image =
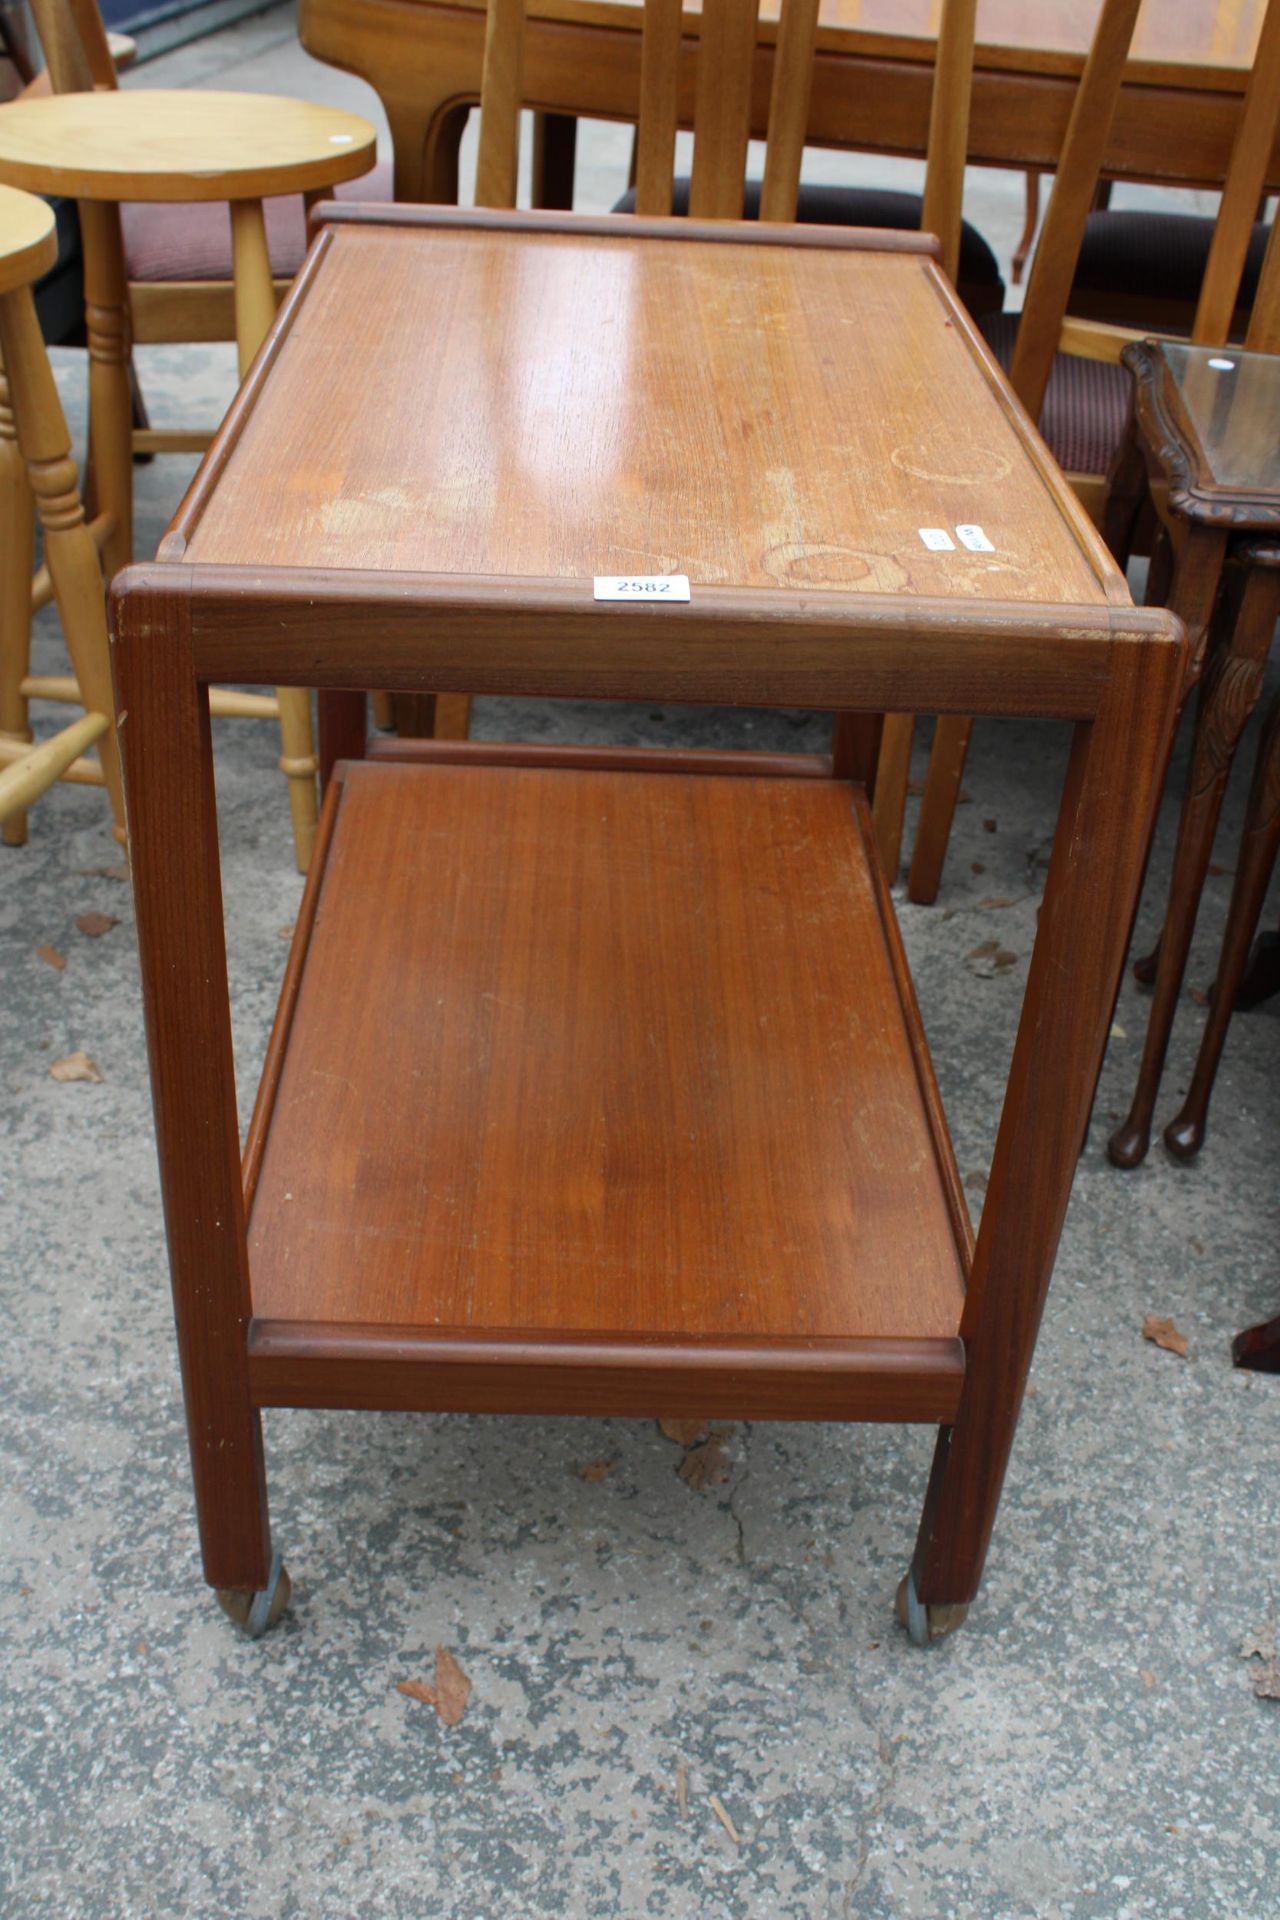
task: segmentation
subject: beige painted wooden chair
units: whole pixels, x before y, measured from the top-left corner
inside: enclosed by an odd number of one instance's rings
[[[26,808],[58,779],[107,785],[117,838],[124,840],[124,810],[113,711],[104,598],[98,551],[85,523],[67,429],[35,313],[30,287],[57,259],[54,215],[43,200],[0,186],[0,831],[7,846],[26,840]],[[33,746],[27,723],[23,683],[26,649],[12,644],[27,628],[33,498],[42,530],[48,571],[85,713],[51,738]]]
[[[1063,441],[1069,438],[1070,377],[1085,378],[1090,369],[1116,370],[1119,391],[1130,392],[1128,378],[1119,371],[1123,348],[1143,337],[1133,330],[1066,314],[1071,286],[1118,92],[1135,10],[1134,0],[1108,0],[1070,126],[1009,363],[1009,381],[1033,419],[1038,420],[1073,485],[1122,561],[1127,557],[1138,507],[1150,497],[1161,517],[1169,550],[1155,570],[1166,586],[1163,596],[1186,623],[1191,641],[1188,690],[1199,676],[1226,548],[1226,531],[1205,528],[1166,510],[1163,485],[1148,490],[1147,467],[1138,447],[1130,397],[1128,426],[1117,435],[1107,476],[1072,470]],[[1224,345],[1232,327],[1258,206],[1280,124],[1280,0],[1271,0],[1264,18],[1191,335],[1198,346]],[[960,716],[938,722],[908,879],[908,897],[926,905],[937,896],[972,726]],[[1259,352],[1280,351],[1280,252],[1273,235],[1250,317],[1246,347]],[[1057,417],[1049,419],[1056,381],[1065,397]]]
[[[273,96],[149,90],[120,94],[111,85],[23,100],[0,109],[0,180],[28,190],[77,200],[84,248],[86,322],[89,344],[90,436],[98,513],[92,523],[109,577],[132,559],[132,402],[130,360],[133,322],[121,222],[122,205],[199,203],[229,206],[233,265],[232,301],[241,375],[246,372],[277,309],[263,205],[265,199],[299,193],[311,198],[370,171],[376,140],[369,122],[345,112]],[[272,697],[219,689],[214,701],[215,716],[279,719],[298,867],[305,871],[314,837],[317,812],[316,771],[310,697],[293,686]],[[78,702],[82,692],[71,677],[29,682],[28,697]],[[56,0],[57,6],[92,11],[91,0]]]

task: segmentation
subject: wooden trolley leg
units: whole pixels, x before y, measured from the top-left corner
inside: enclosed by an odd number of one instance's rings
[[[128,599],[122,604],[113,657],[129,803],[133,884],[138,907],[139,949],[174,1306],[205,1578],[250,1628],[266,1622],[285,1589],[271,1551],[260,1420],[250,1394],[247,1345],[251,1303],[229,1010],[208,699],[192,673],[186,570],[174,568],[175,583],[158,616],[132,629]],[[135,731],[146,752],[130,751]]]
[[[908,899],[919,904],[932,904],[937,897],[973,727],[972,719],[956,716],[939,716],[932,746],[907,885]]]
[[[276,306],[261,200],[231,202],[231,213],[237,344],[240,376],[243,381],[274,319]],[[278,765],[287,778],[297,869],[306,873],[313,848],[318,814],[316,777],[318,766],[312,721],[310,695],[304,687],[277,688],[282,752]]]
[[[25,744],[32,740],[27,703],[21,689],[29,664],[34,525],[33,503],[24,463],[18,445],[16,422],[3,367],[0,363],[0,736]],[[0,839],[7,846],[21,846],[27,839],[26,812],[18,809],[0,824]]]
[[[1136,1166],[1146,1155],[1155,1103],[1227,780],[1241,734],[1260,694],[1268,651],[1280,608],[1280,571],[1247,565],[1227,638],[1215,653],[1203,681],[1191,765],[1180,825],[1152,1003],[1138,1078],[1129,1114],[1108,1142],[1108,1158],[1121,1169]]]
[[[1237,994],[1280,845],[1280,695],[1271,706],[1254,774],[1215,988],[1190,1088],[1179,1114],[1165,1129],[1164,1139],[1169,1151],[1182,1160],[1192,1158],[1203,1145],[1210,1097]]]
[[[1073,1169],[1106,1036],[1146,846],[1147,824],[1163,766],[1183,668],[1177,649],[1167,648],[1145,673],[1138,670],[1142,644],[1127,642],[1096,720],[1077,726],[961,1326],[966,1349],[966,1374],[956,1421],[940,1435],[903,1604],[917,1639],[937,1636],[959,1622],[980,1581],[1072,1181]]]
[[[910,714],[888,714],[884,718],[877,772],[873,813],[877,843],[882,867],[890,885],[894,884],[898,876],[915,718]]]

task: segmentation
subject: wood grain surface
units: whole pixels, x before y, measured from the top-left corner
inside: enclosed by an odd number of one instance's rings
[[[868,819],[852,788],[820,781],[366,764],[348,767],[248,1226],[254,1315],[267,1320],[680,1337],[951,1339],[958,1329],[964,1283],[949,1194],[868,862]]]
[[[1083,604],[1126,595],[1099,546],[1064,506],[1040,444],[1002,393],[985,354],[931,264],[915,254],[843,247],[733,244],[521,229],[429,227],[417,234],[337,223],[324,264],[274,350],[274,364],[186,549],[195,564],[586,578],[599,574],[687,572],[694,583]],[[929,552],[918,529],[981,524],[995,552]]]
[[[53,265],[57,256],[57,241],[52,210],[47,203],[27,193],[0,186],[0,293],[30,284]]]
[[[78,93],[17,101],[6,106],[0,118],[0,178],[17,187],[93,200],[228,201],[325,188],[368,172],[376,158],[376,135],[368,120],[341,110],[269,95],[150,89]]]

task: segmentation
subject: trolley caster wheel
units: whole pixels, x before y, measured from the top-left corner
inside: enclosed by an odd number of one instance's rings
[[[291,1579],[277,1552],[272,1558],[266,1587],[256,1592],[244,1589],[216,1589],[216,1598],[224,1613],[252,1639],[257,1639],[276,1623],[289,1605],[292,1594]]]
[[[963,1623],[969,1610],[968,1603],[924,1604],[917,1598],[913,1575],[909,1572],[900,1582],[896,1592],[895,1609],[897,1618],[914,1645],[923,1649],[948,1635]]]

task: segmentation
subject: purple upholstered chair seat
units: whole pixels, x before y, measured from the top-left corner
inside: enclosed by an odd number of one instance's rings
[[[130,280],[145,282],[198,281],[229,281],[232,276],[229,208],[222,202],[166,204],[124,204],[121,210],[126,263]],[[265,221],[270,256],[276,278],[292,278],[302,263],[306,246],[304,201],[299,194],[265,200]],[[393,199],[392,166],[379,162],[369,174],[336,187],[336,198],[382,202]]]
[[[1133,383],[1126,368],[1058,353],[1055,358],[1039,426],[1043,436],[1061,467],[1068,472],[1105,476],[1126,427]],[[1007,372],[1012,363],[1019,314],[1002,313],[983,317],[978,325],[997,359]]]

